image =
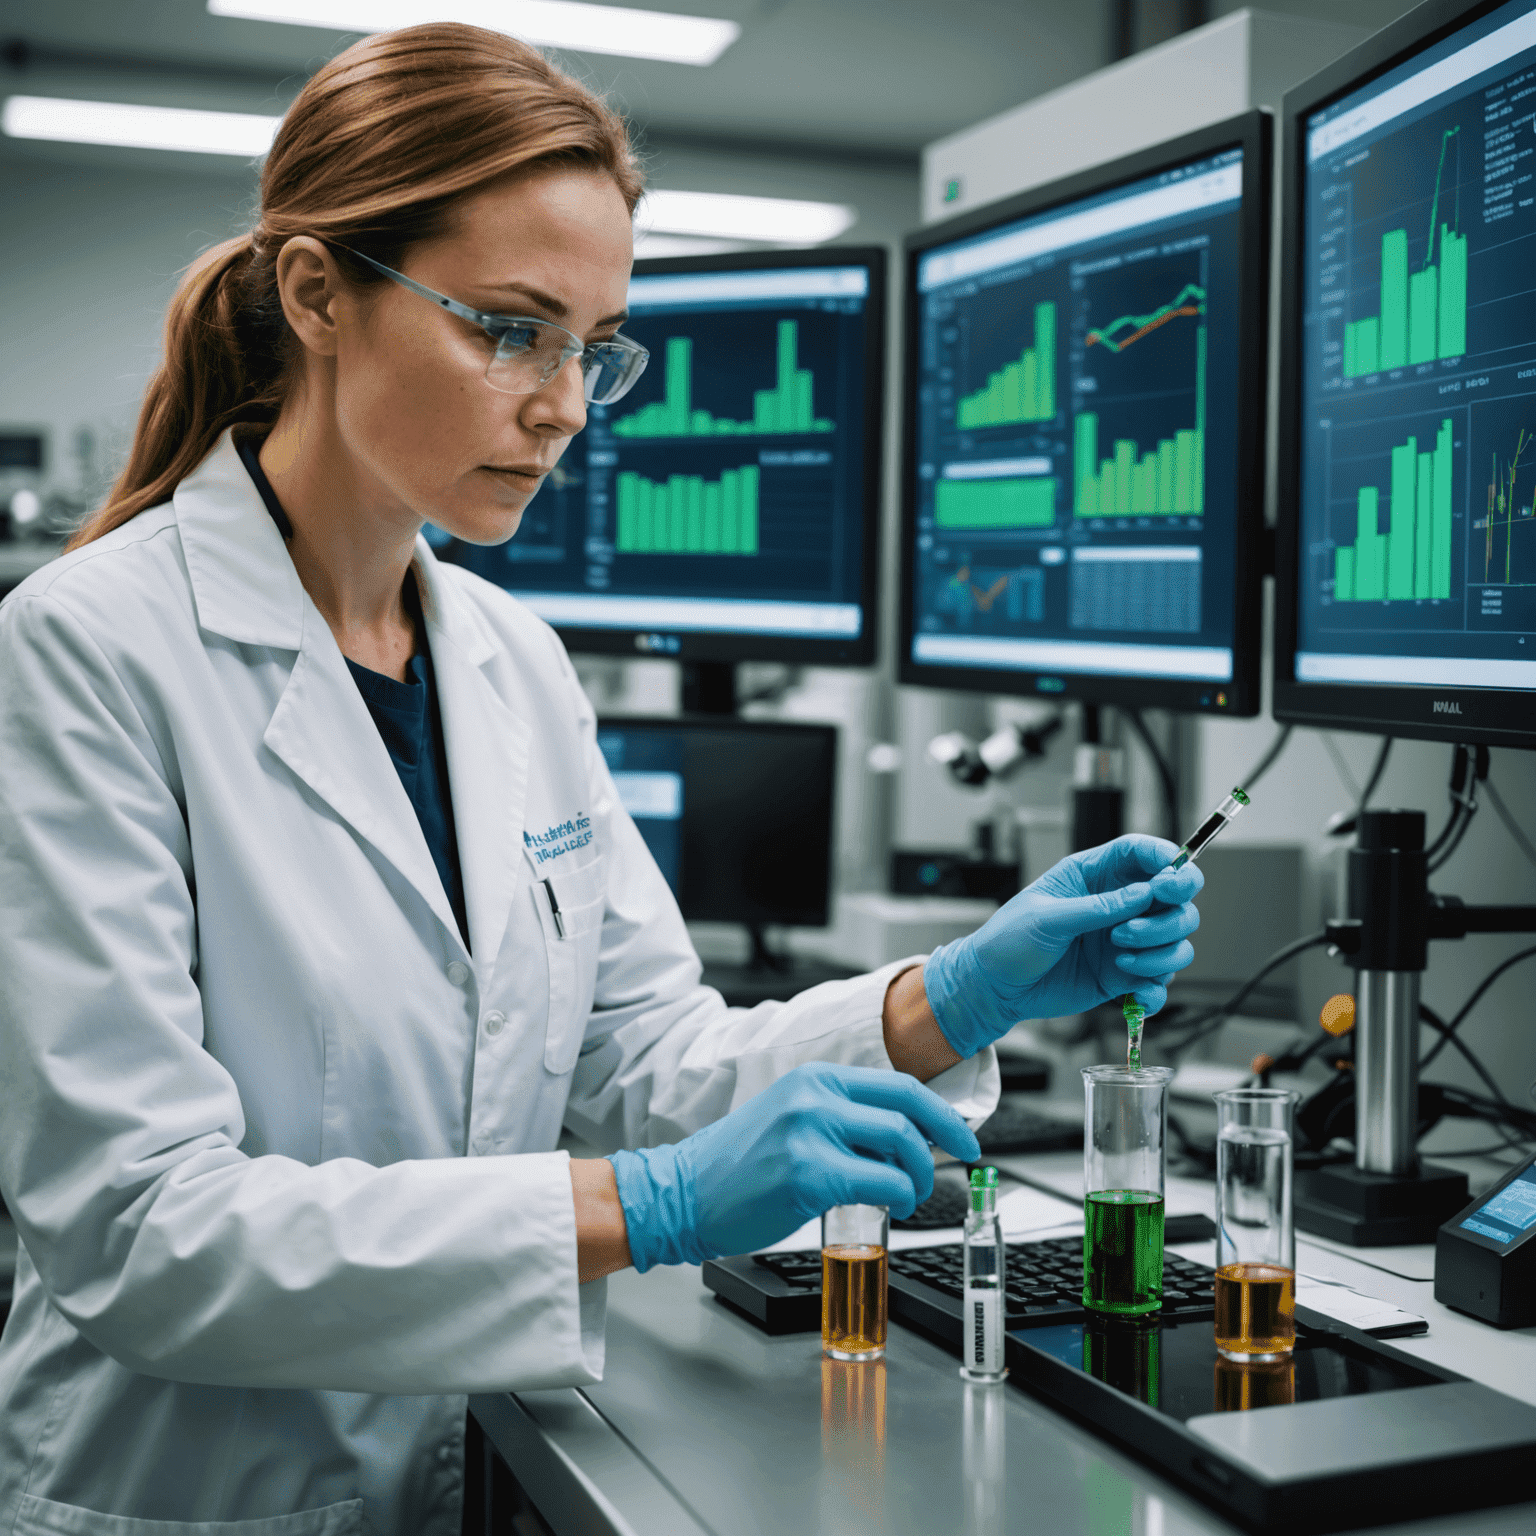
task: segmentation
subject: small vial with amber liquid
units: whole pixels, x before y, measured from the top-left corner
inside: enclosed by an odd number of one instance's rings
[[[848,1205],[830,1208],[822,1217],[822,1348],[828,1358],[846,1361],[872,1361],[884,1358],[887,1338],[887,1265],[889,1210],[882,1206]]]

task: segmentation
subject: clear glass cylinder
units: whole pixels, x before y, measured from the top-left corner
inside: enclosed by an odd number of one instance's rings
[[[1218,1111],[1217,1167],[1216,1342],[1219,1353],[1238,1362],[1279,1361],[1291,1353],[1295,1342],[1295,1243],[1293,1213],[1293,1116],[1300,1095],[1284,1089],[1242,1088],[1214,1094]]]
[[[825,1356],[841,1361],[870,1361],[884,1359],[887,1336],[887,1262],[889,1231],[889,1208],[869,1205],[843,1205],[830,1208],[822,1217],[822,1343]]]
[[[1173,1069],[1102,1065],[1082,1069],[1085,1089],[1084,1195],[1085,1209],[1083,1305],[1091,1312],[1116,1316],[1143,1316],[1160,1310],[1162,1302],[1164,1203],[1166,1164],[1167,1089]]]

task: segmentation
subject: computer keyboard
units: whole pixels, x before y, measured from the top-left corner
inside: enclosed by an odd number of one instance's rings
[[[703,1267],[704,1283],[772,1334],[807,1331],[820,1327],[821,1256],[817,1250],[743,1256],[707,1262]],[[1007,1244],[1005,1304],[1008,1329],[1083,1321],[1088,1316],[1082,1305],[1082,1237],[1077,1236]],[[889,1255],[889,1316],[958,1339],[963,1281],[961,1244],[895,1251]],[[1193,1319],[1213,1315],[1213,1269],[1180,1256],[1164,1253],[1164,1316]],[[1209,1234],[1210,1222],[1204,1217],[1189,1218],[1189,1231],[1169,1236],[1169,1241],[1192,1241]]]
[[[1007,1245],[1005,1288],[1007,1327],[1014,1328],[1081,1320],[1087,1315],[1082,1303],[1083,1278],[1082,1237],[1076,1236]],[[892,1252],[889,1257],[892,1316],[903,1315],[895,1300],[900,1281],[953,1300],[956,1322],[963,1289],[962,1247],[958,1243],[939,1247]],[[1176,1255],[1164,1254],[1163,1315],[1178,1317],[1195,1316],[1214,1309],[1214,1270]]]
[[[891,1227],[904,1230],[933,1230],[963,1225],[969,1206],[968,1191],[961,1185],[936,1181],[932,1195],[917,1207],[909,1217],[891,1219]]]
[[[1022,1153],[1081,1149],[1083,1142],[1083,1130],[1080,1122],[1070,1122],[1048,1116],[1005,1097],[991,1117],[976,1132],[983,1153]]]

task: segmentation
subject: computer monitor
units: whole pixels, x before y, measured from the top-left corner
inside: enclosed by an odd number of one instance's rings
[[[494,548],[449,544],[444,554],[504,587],[556,627],[572,651],[673,656],[687,662],[781,661],[822,665],[868,664],[875,654],[886,253],[880,248],[850,247],[637,261],[623,331],[650,349],[650,364],[632,392],[611,407],[590,406],[588,424],[532,501],[513,540]]]
[[[904,683],[1245,715],[1258,709],[1269,152],[1269,118],[1257,111],[925,230],[907,240],[904,520],[900,676]]]
[[[1536,308],[1532,127],[1536,94],[1536,5],[1430,0],[1286,96],[1284,107],[1284,228],[1274,711],[1278,719],[1306,725],[1473,743],[1536,747]]]
[[[596,738],[623,802],[676,896],[685,919],[746,924],[824,927],[828,922],[833,844],[833,814],[837,733],[835,727],[799,723],[616,717],[600,720]]]

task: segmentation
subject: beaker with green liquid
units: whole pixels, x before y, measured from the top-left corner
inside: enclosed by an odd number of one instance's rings
[[[1162,1306],[1167,1104],[1167,1090],[1174,1071],[1165,1067],[1135,1068],[1103,1064],[1081,1069],[1085,1085],[1083,1303],[1089,1311],[1107,1316],[1136,1317],[1158,1312]]]

